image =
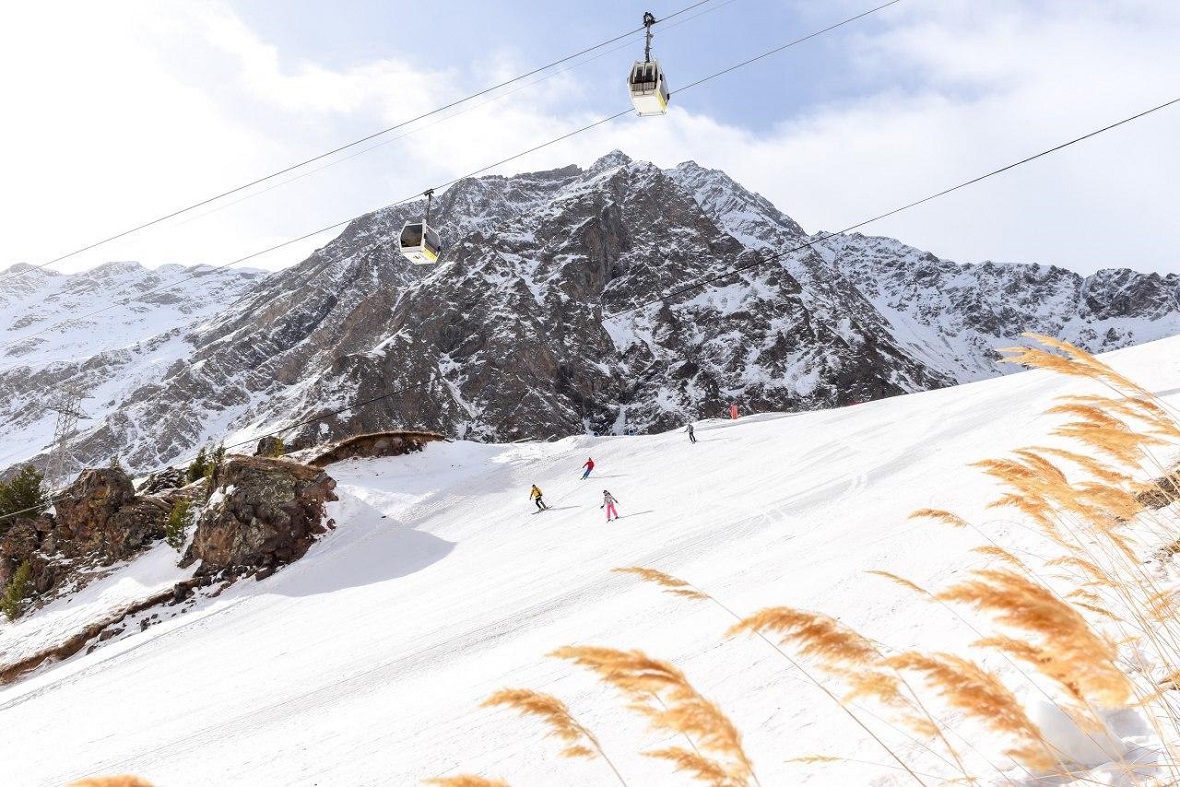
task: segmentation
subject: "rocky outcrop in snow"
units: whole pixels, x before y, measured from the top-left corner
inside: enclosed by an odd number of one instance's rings
[[[220,574],[235,576],[253,575],[260,579],[270,575],[276,568],[301,558],[319,536],[335,525],[326,517],[324,504],[337,499],[333,491],[336,482],[320,469],[292,461],[235,455],[226,457],[213,476],[214,494],[206,504],[197,522],[193,539],[181,565],[202,561],[195,574],[200,578]]]
[[[161,496],[137,495],[129,476],[119,468],[87,469],[55,499],[54,512],[31,518],[18,517],[0,529],[0,587],[6,586],[19,566],[27,560],[32,572],[32,584],[37,594],[51,595],[68,583],[79,588],[109,565],[134,557],[165,535],[164,527],[176,499],[193,494],[179,491]]]

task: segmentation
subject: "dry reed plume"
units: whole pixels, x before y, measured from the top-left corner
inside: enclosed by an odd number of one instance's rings
[[[689,583],[657,570],[649,568],[632,566],[612,569],[612,572],[636,575],[642,580],[660,585],[665,588],[665,592],[693,600],[712,600],[709,595],[700,591]]]
[[[1002,569],[978,569],[971,572],[973,578],[950,587],[935,595],[939,600],[970,605],[990,614],[997,624],[1019,632],[1024,636],[1043,640],[1046,647],[1035,647],[1036,659],[1025,658],[1042,674],[1058,683],[1074,698],[1083,703],[1097,702],[1110,707],[1122,706],[1130,699],[1132,690],[1129,680],[1116,664],[1117,650],[1111,642],[1093,630],[1084,617],[1046,588],[1020,574]],[[1009,654],[1024,658],[1028,653],[1009,650]]]
[[[968,527],[968,523],[963,519],[954,513],[940,509],[924,508],[915,511],[910,514],[908,518],[927,518],[942,522],[956,528],[963,528]]]
[[[523,716],[537,717],[549,726],[550,734],[569,744],[560,751],[561,756],[573,758],[592,758],[597,754],[607,763],[621,783],[625,783],[618,771],[603,750],[596,736],[575,719],[567,706],[556,697],[529,689],[505,689],[492,694],[481,704],[485,707],[501,706],[513,709]]]
[[[898,721],[917,734],[926,738],[940,737],[951,755],[958,761],[958,754],[941,733],[935,721],[921,704],[916,695],[894,668],[890,666],[875,644],[850,628],[825,615],[786,607],[766,608],[742,620],[727,631],[727,637],[741,633],[778,634],[784,644],[790,643],[801,655],[815,659],[817,666],[826,673],[840,680],[848,689],[840,701],[845,706],[863,697],[870,698],[891,709]],[[887,576],[921,592],[920,588],[899,577]]]
[[[717,705],[700,695],[680,670],[670,663],[652,658],[639,651],[622,651],[610,648],[565,646],[550,655],[573,662],[596,673],[600,679],[622,692],[630,701],[630,708],[647,717],[653,728],[684,735],[693,747],[693,751],[674,747],[645,752],[649,756],[667,760],[699,779],[718,785],[747,785],[751,780],[757,783],[752,764],[743,748],[739,731]]]
[[[1004,753],[1031,768],[1049,768],[1056,762],[1044,743],[1040,731],[1028,717],[1014,694],[994,675],[973,662],[958,656],[946,653],[923,654],[912,652],[888,658],[885,662],[894,669],[919,672],[949,705],[982,724],[992,732],[1015,740],[1017,744]]]
[[[510,787],[508,782],[481,777],[476,775],[462,774],[456,776],[428,778],[423,783],[447,787]]]
[[[786,607],[766,608],[744,619],[727,630],[727,636],[748,632],[773,632],[794,643],[801,654],[817,658],[823,667],[856,666],[874,663],[880,659],[879,651],[869,640],[827,616]]]

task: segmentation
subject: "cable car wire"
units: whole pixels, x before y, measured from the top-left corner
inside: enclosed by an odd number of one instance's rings
[[[1179,103],[1180,96],[1128,117],[1065,142],[904,205],[850,225],[840,230],[825,233],[822,237],[814,239],[785,251],[765,256],[758,254],[752,262],[737,266],[723,273],[701,279],[673,290],[649,301],[605,315],[602,319],[612,319],[623,314],[639,310],[653,304],[663,302],[689,291],[708,285],[738,273],[781,258],[798,251],[812,247],[833,237],[851,232],[872,223],[895,215],[985,180],[1051,154]]]
[[[753,63],[811,39],[836,29],[874,13],[901,2],[901,0],[890,0],[890,1],[856,15],[765,52],[715,73],[697,80],[670,93],[683,92]]]
[[[181,278],[138,293],[134,296],[55,323],[31,333],[0,342],[1,347],[24,341],[71,322],[88,318],[155,293],[173,288],[183,283],[227,268],[347,225],[358,218],[354,216],[346,219],[216,266],[205,267]],[[608,123],[633,111],[629,107],[613,115],[599,119],[562,135],[443,183],[432,188],[442,189],[466,179],[525,156],[601,125]],[[413,195],[389,204],[384,207],[393,207],[420,199],[424,192],[418,192]],[[2,372],[28,365],[21,362],[1,368]]]
[[[606,320],[652,305],[759,265],[815,245],[836,236],[934,200],[1049,155],[1096,136],[1180,103],[1180,96],[1128,117],[965,181],[899,207],[853,224],[843,229],[776,254],[758,258],[754,262],[739,266],[717,275],[696,281],[651,300],[604,316]],[[409,391],[419,390],[421,386],[409,386],[386,392],[362,401],[316,415],[295,423],[225,446],[226,449],[243,446],[269,436],[275,436],[299,427],[318,422],[350,410],[354,410]],[[41,509],[37,506],[0,516],[0,521]],[[50,498],[48,504],[65,499],[64,494]],[[186,462],[182,458],[178,463]]]
[[[424,113],[353,141],[338,146],[330,150],[250,181],[82,247],[45,262],[23,268],[19,271],[10,270],[0,274],[0,281],[15,273],[32,269],[40,269],[97,248],[242,191],[382,136],[508,86],[644,31],[645,27],[641,26],[577,52]],[[700,0],[668,15],[664,19],[672,19],[715,0]]]
[[[0,348],[35,337],[64,324],[94,316],[110,309],[125,305],[151,294],[174,287],[196,278],[236,265],[345,226],[358,217],[353,216],[217,266],[202,268],[187,276],[140,293],[135,296],[47,326],[34,332],[0,342]],[[475,176],[597,127],[611,122],[632,112],[632,106],[614,114],[599,119],[567,133],[433,187],[440,190],[467,178]],[[800,38],[710,76],[700,79],[678,92],[684,92],[722,73],[727,73],[813,38],[822,31]],[[900,0],[889,1],[828,27],[823,30],[833,30],[847,23],[897,4]],[[418,191],[413,195],[383,206],[392,207],[408,203],[421,197],[423,191]],[[0,368],[0,372],[26,365],[18,363]],[[687,9],[698,7],[699,3]]]
[[[582,61],[566,66],[551,73],[450,114],[355,152],[349,155],[328,163],[239,198],[230,202],[219,205],[179,223],[177,226],[181,226],[317,173],[368,153],[379,148],[421,132],[540,84],[545,81],[604,57],[632,46],[631,40]],[[661,25],[664,30],[672,29],[720,9],[738,0],[725,0],[717,5],[671,24]],[[0,281],[5,277],[0,274]]]

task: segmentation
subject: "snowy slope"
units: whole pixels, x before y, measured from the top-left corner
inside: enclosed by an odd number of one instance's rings
[[[0,469],[35,455],[51,443],[56,415],[49,408],[67,387],[74,386],[86,394],[80,408],[88,417],[78,425],[84,430],[99,431],[106,420],[115,419],[135,390],[149,384],[158,384],[168,369],[193,353],[188,334],[266,275],[261,271],[246,268],[215,270],[207,266],[164,265],[152,270],[133,262],[116,262],[71,275],[19,265],[1,272],[0,295]],[[99,441],[107,458],[120,453],[124,446],[111,439]]]
[[[947,507],[984,526],[990,536],[1018,551],[1031,537],[1008,515],[983,510],[996,490],[965,463],[1046,439],[1054,421],[1041,413],[1054,395],[1086,389],[1083,382],[1036,372],[834,410],[699,423],[694,447],[682,432],[511,445],[433,444],[421,455],[334,465],[341,498],[332,514],[341,525],[298,563],[260,583],[244,583],[195,609],[0,690],[6,784],[55,785],[82,774],[132,771],[167,785],[404,785],[432,775],[469,771],[506,778],[514,785],[611,784],[605,764],[562,759],[537,724],[477,706],[486,695],[502,687],[529,687],[559,695],[600,738],[632,785],[688,783],[637,750],[658,746],[612,692],[544,654],[565,643],[637,648],[673,661],[736,721],[763,784],[892,784],[893,772],[874,765],[883,758],[844,717],[761,643],[721,637],[731,620],[714,607],[674,599],[609,569],[629,565],[652,566],[690,580],[743,614],[778,603],[826,611],[892,647],[956,648],[977,635],[864,570],[885,568],[929,587],[981,559],[965,552],[979,537],[906,518],[916,507]],[[1180,385],[1180,339],[1169,339],[1109,355],[1115,367],[1176,402]],[[604,486],[618,497],[623,518],[607,526],[598,507]],[[540,485],[553,510],[536,516],[526,498],[531,482]],[[784,760],[810,754],[840,755],[847,763],[801,766]],[[4,634],[35,637],[46,625],[35,615]],[[577,468],[590,455],[598,464],[591,481],[579,481]]]

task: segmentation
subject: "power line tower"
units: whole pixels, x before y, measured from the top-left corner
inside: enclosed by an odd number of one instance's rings
[[[46,467],[46,479],[52,489],[67,482],[75,460],[69,449],[68,442],[75,432],[78,420],[89,417],[79,409],[80,400],[86,397],[80,388],[71,386],[61,391],[55,401],[46,408],[57,412],[52,449]]]

